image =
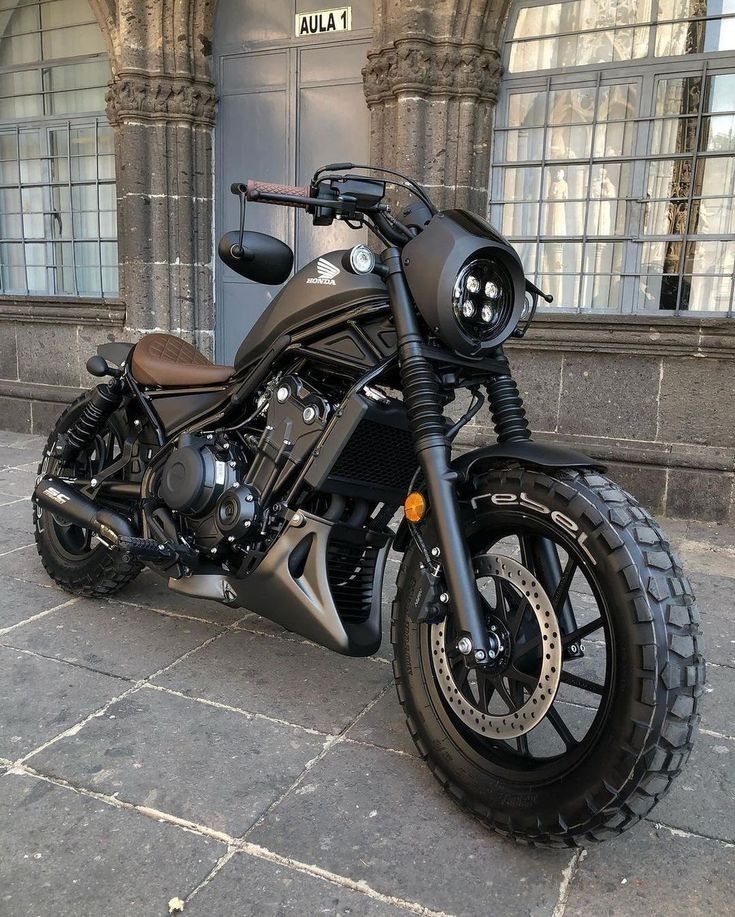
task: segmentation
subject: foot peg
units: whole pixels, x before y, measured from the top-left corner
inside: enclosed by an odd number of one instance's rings
[[[195,566],[198,554],[186,545],[170,542],[162,543],[152,539],[136,537],[125,537],[120,539],[117,546],[126,562],[134,560],[166,569],[174,564],[179,563],[186,567],[191,567]]]

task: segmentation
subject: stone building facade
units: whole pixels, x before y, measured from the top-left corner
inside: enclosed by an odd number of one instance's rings
[[[216,339],[216,271],[213,247],[223,175],[218,174],[215,145],[222,142],[218,18],[241,15],[243,30],[252,30],[255,51],[281,0],[236,2],[208,0],[87,0],[104,44],[94,59],[109,61],[109,77],[104,114],[112,130],[117,211],[117,284],[91,293],[65,290],[60,266],[54,265],[55,291],[15,290],[10,279],[0,289],[0,428],[47,433],[64,404],[90,383],[83,364],[99,341],[129,339],[155,329],[182,335],[212,356]],[[527,338],[509,347],[532,425],[541,437],[576,446],[607,462],[612,473],[656,512],[714,520],[734,518],[733,483],[735,468],[735,336],[731,317],[682,308],[638,312],[553,308],[540,312]],[[499,108],[508,64],[509,30],[518,27],[520,12],[507,0],[372,0],[352,13],[365,41],[361,80],[368,112],[370,161],[408,171],[425,183],[440,205],[486,212]],[[7,32],[15,3],[0,0],[0,78],[18,67],[2,53],[18,30]],[[0,132],[17,130],[19,168],[22,173],[21,134],[41,117],[22,111],[16,125],[0,103]],[[283,0],[284,21],[325,4]],[[487,422],[480,421],[464,431],[464,445],[488,440]],[[105,238],[99,228],[97,265],[104,276]],[[50,225],[62,222],[51,204]],[[20,244],[30,251],[24,222]],[[288,176],[258,175],[284,181]]]

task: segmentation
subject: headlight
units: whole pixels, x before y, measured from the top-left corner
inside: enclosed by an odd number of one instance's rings
[[[466,264],[459,273],[453,289],[452,304],[455,317],[462,330],[469,340],[475,342],[485,342],[495,337],[512,319],[514,307],[514,290],[510,277],[504,267],[496,262],[485,259],[475,259]]]

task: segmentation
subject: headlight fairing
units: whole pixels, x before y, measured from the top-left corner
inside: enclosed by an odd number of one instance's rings
[[[525,299],[525,279],[522,266],[516,252],[488,223],[465,211],[447,211],[435,215],[424,230],[403,248],[403,263],[409,286],[422,317],[444,344],[462,356],[480,356],[501,345],[519,324]]]

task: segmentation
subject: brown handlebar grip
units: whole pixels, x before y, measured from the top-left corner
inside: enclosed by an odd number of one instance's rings
[[[284,201],[271,201],[263,200],[258,196],[261,192],[269,194],[284,195],[289,195],[303,197],[311,197],[311,190],[309,186],[290,186],[267,182],[263,182],[251,179],[246,182],[246,196],[249,201],[256,200],[261,200],[265,203],[275,203],[287,206],[301,207],[306,205],[300,203]]]

